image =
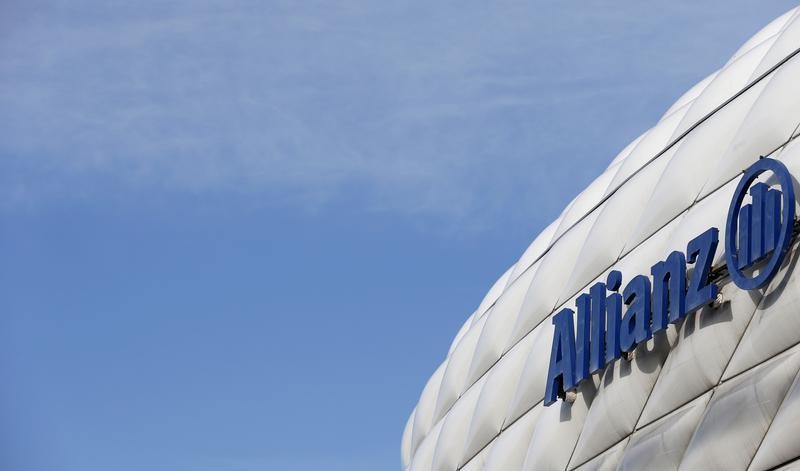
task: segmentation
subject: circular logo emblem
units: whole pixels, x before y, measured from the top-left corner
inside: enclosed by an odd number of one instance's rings
[[[788,251],[793,228],[795,212],[795,199],[792,178],[784,164],[774,159],[762,158],[745,171],[734,193],[727,217],[725,245],[727,267],[732,279],[739,288],[750,290],[764,287],[777,272]],[[781,190],[769,188],[764,182],[753,184],[760,175],[768,171],[772,172],[778,180]],[[755,276],[747,276],[746,270],[766,260]],[[752,203],[742,206],[749,189]]]

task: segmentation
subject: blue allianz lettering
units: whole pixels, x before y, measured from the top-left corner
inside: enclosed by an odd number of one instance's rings
[[[554,330],[544,402],[547,407],[593,374],[601,372],[604,368],[669,326],[679,322],[689,314],[713,302],[718,294],[719,286],[711,280],[712,266],[719,242],[719,229],[712,227],[690,241],[684,252],[674,251],[651,267],[650,276],[636,275],[622,288],[622,273],[616,270],[611,271],[604,282],[597,282],[575,299],[575,310],[564,307],[552,317]],[[795,199],[791,175],[782,163],[772,159],[762,158],[745,171],[734,193],[726,224],[725,251],[727,269],[733,282],[742,289],[756,289],[764,287],[774,276],[788,251],[795,220]],[[776,176],[782,190],[771,188],[756,179],[767,170]],[[756,276],[747,276],[756,264],[762,265]],[[752,198],[750,203],[742,205],[747,194]]]
[[[650,339],[654,334],[683,319],[689,312],[713,301],[717,293],[717,285],[708,281],[712,263],[718,243],[718,229],[711,228],[688,243],[689,263],[696,266],[687,286],[686,282],[687,258],[682,252],[673,252],[663,261],[656,263],[651,270],[655,280],[652,286],[649,278],[639,274],[628,282],[621,294],[616,291],[620,288],[622,277],[619,271],[611,271],[605,283],[600,282],[593,285],[587,294],[582,294],[576,299],[577,315],[577,333],[574,327],[575,312],[567,307],[555,314],[552,321],[555,327],[545,394],[544,405],[551,405],[568,390],[573,389],[590,375],[603,369],[607,364],[620,358],[623,352],[631,352],[637,345]],[[687,299],[691,299],[692,309],[688,310]],[[623,305],[628,307],[622,316]]]

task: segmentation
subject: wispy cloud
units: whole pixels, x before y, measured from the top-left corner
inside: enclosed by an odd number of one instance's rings
[[[353,194],[365,210],[434,215],[443,219],[489,221],[496,210],[527,218],[541,201],[550,217],[605,166],[622,146],[655,121],[671,100],[726,59],[732,41],[710,41],[706,44],[681,36],[682,24],[706,20],[710,34],[740,35],[735,45],[788,6],[772,4],[736,33],[721,12],[693,12],[685,7],[660,5],[657,13],[637,4],[624,13],[605,6],[503,3],[285,2],[177,2],[165,4],[110,5],[104,2],[5,5],[0,36],[0,184],[5,207],[77,194],[95,198],[110,190],[162,188],[178,191],[227,191],[266,196],[277,204],[311,208]]]

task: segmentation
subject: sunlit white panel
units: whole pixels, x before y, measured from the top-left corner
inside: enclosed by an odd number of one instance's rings
[[[750,78],[752,81],[769,70],[800,47],[800,13],[796,12],[793,16],[776,37],[776,40],[760,63],[754,70]]]
[[[501,433],[495,441],[495,445],[487,459],[485,465],[485,471],[500,471],[517,470],[522,469],[528,447],[535,428],[538,422],[538,418],[544,406],[540,404],[526,413]]]
[[[483,471],[485,468],[485,464],[487,459],[495,445],[496,440],[491,442],[482,449],[481,449],[479,453],[470,459],[461,469],[461,471]]]
[[[580,249],[583,245],[587,236],[597,217],[598,211],[594,211],[565,234],[561,238],[550,250],[542,260],[541,265],[534,276],[514,326],[511,342],[516,342],[529,332],[552,312],[556,305],[562,288],[571,274],[570,268],[575,265]]]
[[[504,424],[512,423],[538,403],[542,402],[544,395],[547,371],[554,328],[549,317],[527,335],[520,343],[529,343],[531,347],[513,398],[509,403],[505,417]]]
[[[799,459],[792,462],[774,469],[774,471],[796,471],[800,470],[800,459]]]
[[[415,412],[415,409],[410,415],[406,423],[403,433],[401,443],[401,457],[402,467],[405,468],[409,465],[411,458],[411,437],[413,428],[413,424]]]
[[[554,236],[555,238],[559,237],[599,204],[604,196],[609,185],[616,172],[615,167],[607,170],[594,180],[575,200],[569,210],[564,216]]]
[[[687,208],[695,201],[707,179],[708,174],[714,171],[715,162],[721,157],[734,138],[736,131],[741,125],[756,99],[767,83],[763,80],[715,114],[691,132],[679,143],[674,146],[671,155],[665,155],[661,158],[669,158],[666,168],[654,186],[646,203],[641,205],[645,210],[640,218],[629,221],[632,226],[631,242],[635,245]]]
[[[800,139],[797,138],[800,136],[800,123],[798,123],[791,139],[786,144],[771,155],[769,157],[782,161],[793,176],[794,181],[794,185],[796,196],[800,188],[797,177],[794,177],[800,170]],[[777,179],[776,181],[773,176],[772,181],[768,182],[771,185],[777,184]],[[800,211],[800,201],[795,207]],[[800,215],[800,212],[795,213]]]
[[[509,339],[516,319],[519,313],[526,293],[536,270],[528,270],[513,283],[503,294],[487,316],[486,323],[481,333],[468,375],[469,381],[474,381],[486,372],[500,358],[501,354],[510,349]]]
[[[791,175],[797,175],[800,171],[800,140],[794,139],[788,143],[769,157],[779,160],[784,163]],[[800,188],[795,177],[794,185],[796,196]],[[773,178],[773,181],[767,182],[771,185],[776,183]]]
[[[777,410],[800,366],[800,356],[797,349],[793,349],[726,382],[717,388],[696,431],[689,444],[681,463],[680,470],[715,469],[744,469],[751,461]]]
[[[676,111],[696,99],[708,85],[715,78],[719,71],[716,71],[711,74],[699,82],[682,95],[662,116],[659,121],[661,121],[668,117]]]
[[[432,468],[434,454],[444,421],[439,421],[432,429],[428,435],[422,442],[413,454],[412,460],[408,470],[412,471],[430,471]]]
[[[569,281],[563,287],[559,301],[562,302],[587,286],[591,281],[615,262],[623,250],[627,234],[646,208],[641,202],[648,199],[668,160],[664,157],[649,165],[636,175],[609,198],[603,206],[582,248]]]
[[[477,316],[481,316],[485,314],[490,307],[495,303],[502,293],[508,283],[509,278],[515,266],[512,266],[504,272],[496,281],[492,286],[483,299],[477,310]]]
[[[441,383],[448,362],[443,362],[435,371],[431,376],[425,386],[415,409],[411,442],[411,453],[412,455],[422,441],[428,434],[432,427],[435,423],[434,418],[435,407]]]
[[[545,228],[535,239],[526,250],[515,265],[509,280],[510,283],[515,280],[535,262],[536,262],[549,246],[554,234],[560,223],[560,217]]]
[[[707,194],[737,175],[763,155],[767,155],[787,141],[794,130],[800,111],[800,93],[797,93],[797,85],[800,81],[800,57],[796,56],[781,67],[772,75],[764,79],[769,81],[751,109],[726,152],[717,162],[714,172],[710,173],[708,180],[700,194]]]
[[[522,469],[528,471],[547,469],[565,469],[568,463],[588,410],[597,387],[596,378],[593,377],[579,385],[577,397],[574,403],[570,404],[563,401],[559,401],[543,409],[539,414],[538,422],[533,433]]]
[[[470,329],[464,336],[449,358],[441,383],[433,416],[434,420],[439,420],[444,415],[467,388],[471,385],[467,380],[468,373],[479,337],[486,321],[485,315],[474,325]]]
[[[787,24],[792,17],[798,12],[798,8],[793,8],[771,22],[746,41],[734,54],[728,62],[731,63],[756,46],[772,36],[778,34]]]
[[[474,413],[476,405],[486,379],[483,378],[475,384],[459,399],[445,417],[444,422],[434,454],[432,470],[437,471],[450,471],[455,469],[466,461],[465,450],[467,435]]]
[[[478,311],[474,311],[464,323],[459,330],[453,340],[449,348],[448,352],[448,356],[450,356],[457,345],[469,329],[473,324],[473,322],[477,315]]]
[[[573,458],[573,463],[583,463],[610,447],[632,432],[667,356],[675,336],[674,327],[670,326],[667,330],[656,333],[652,339],[636,347],[633,361],[628,361],[623,358],[608,365],[602,375],[597,393],[580,435]]]
[[[639,244],[631,248],[627,247],[624,249],[622,257],[612,268],[621,272],[623,277],[623,287],[633,276],[641,274],[648,275],[653,264],[662,259],[668,248],[679,234],[676,234],[676,228],[681,224],[688,213],[684,213],[675,218]]]
[[[688,104],[683,107],[676,110],[649,130],[620,166],[619,170],[616,174],[606,193],[609,194],[622,184],[632,175],[663,151],[671,141],[671,138],[677,126],[690,106]]]
[[[788,393],[782,402],[764,438],[751,464],[750,469],[757,470],[763,470],[770,469],[787,462],[800,456],[800,406],[800,376],[796,376]]]
[[[588,415],[575,450],[574,463],[583,463],[621,440],[633,430],[659,374],[660,368],[676,339],[675,327],[671,326],[668,330],[657,333],[652,339],[636,347],[633,361],[628,361],[623,358],[608,365],[602,374],[598,391]],[[635,275],[649,272],[650,265],[662,252],[674,228],[680,222],[679,218],[649,238],[618,262],[614,268],[622,272],[623,286]]]
[[[622,163],[638,145],[647,133],[643,133],[636,138],[623,148],[611,162],[608,167],[609,169],[620,166]]]
[[[752,72],[762,60],[775,40],[773,36],[753,48],[739,58],[723,67],[714,79],[694,101],[680,123],[676,128],[671,138],[676,139],[682,134],[696,124],[707,115],[743,89],[749,83]]]
[[[486,381],[477,404],[469,432],[466,448],[466,456],[473,456],[495,436],[499,433],[503,424],[508,403],[513,397],[532,343],[523,341],[519,343],[500,359],[498,363],[487,373]]]
[[[637,431],[633,434],[620,463],[620,470],[631,471],[636,471],[644,469],[678,469],[682,457],[698,424],[702,417],[712,393],[708,392],[663,418]]]
[[[575,310],[575,298],[579,295],[577,294],[561,304],[529,334],[522,341],[532,344],[525,362],[525,367],[515,393],[506,410],[507,414],[505,424],[513,421],[532,407],[543,400],[544,396],[546,379],[554,330],[552,319],[555,313],[560,311],[564,308]]]
[[[795,243],[783,265],[771,282],[733,356],[723,378],[729,378],[767,359],[800,341],[800,316],[797,311],[800,304],[800,271],[797,267],[800,254]]]
[[[613,471],[617,470],[618,464],[629,440],[626,438],[610,448],[587,462],[576,467],[576,463],[570,463],[568,470],[569,469],[579,471]]]
[[[728,378],[762,361],[772,355],[800,341],[800,324],[791,314],[792,299],[794,287],[799,282],[793,271],[797,263],[796,247],[786,258],[782,267],[767,289],[767,295],[753,317],[723,377]],[[800,143],[793,141],[784,150],[777,152],[777,158],[782,161],[793,175],[800,175]],[[770,185],[775,185],[774,178],[760,179]],[[795,179],[795,193],[800,190]],[[795,203],[796,211],[800,211],[800,205]]]
[[[719,287],[726,302],[718,308],[706,307],[687,316],[683,322],[679,324],[679,334],[677,343],[668,356],[637,427],[645,425],[662,416],[709,390],[718,383],[741,336],[752,316],[760,297],[760,292],[742,290],[728,280]]]
[[[719,243],[713,259],[712,266],[718,266],[725,262],[724,243],[726,231],[727,214],[732,197],[739,180],[733,180],[691,207],[680,216],[680,222],[675,227],[661,254],[651,261],[653,263],[663,260],[673,251],[680,251],[685,253],[689,242],[712,227],[719,229]],[[693,265],[689,265],[689,269],[693,269]]]

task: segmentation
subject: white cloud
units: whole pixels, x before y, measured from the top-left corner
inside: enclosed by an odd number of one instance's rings
[[[5,6],[0,56],[0,154],[5,205],[75,194],[75,182],[114,182],[81,187],[79,193],[94,198],[109,190],[161,188],[178,191],[221,191],[280,197],[280,204],[311,208],[352,193],[366,210],[432,215],[452,220],[490,221],[492,213],[503,210],[517,217],[534,217],[537,210],[552,216],[611,160],[618,149],[653,122],[675,97],[726,59],[744,39],[787,7],[774,3],[743,19],[739,5],[735,23],[718,11],[694,12],[677,4],[654,13],[651,6],[629,5],[625,13],[602,4],[555,6],[549,3],[411,3],[363,2],[340,4],[174,2],[166,5],[109,6],[102,2],[76,7],[71,3],[45,7]],[[717,39],[696,44],[699,30]]]

